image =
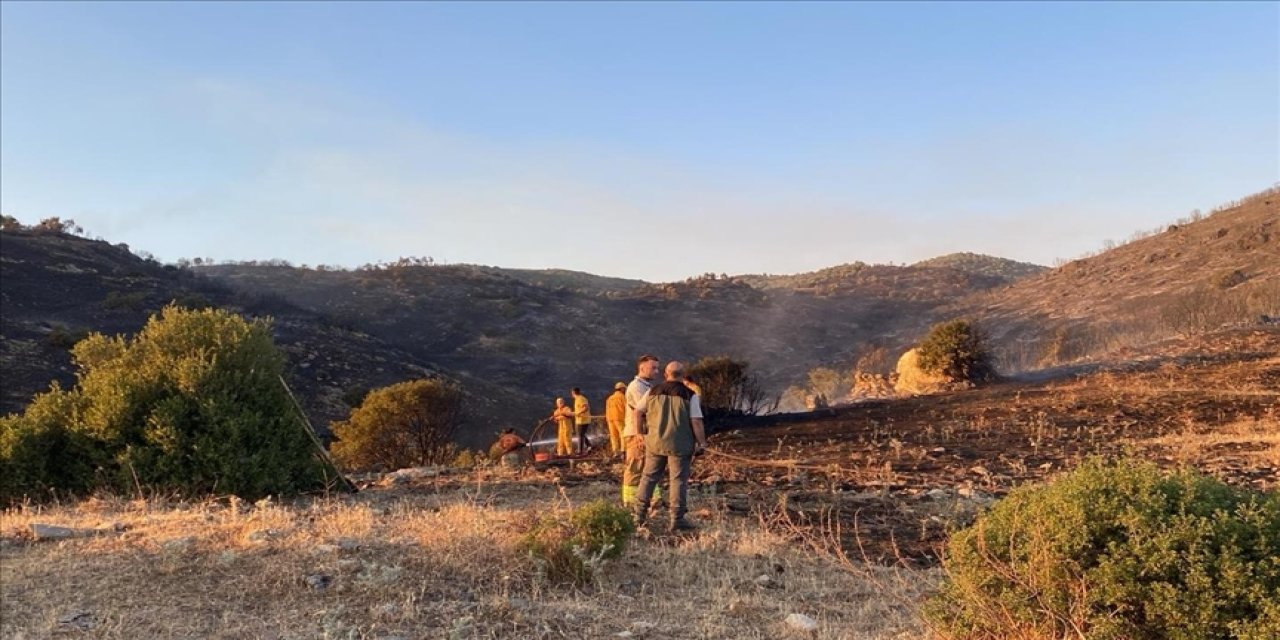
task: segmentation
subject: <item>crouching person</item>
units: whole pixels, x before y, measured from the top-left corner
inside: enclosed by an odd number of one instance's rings
[[[634,506],[634,516],[638,526],[645,524],[654,490],[663,474],[668,476],[668,499],[670,507],[670,529],[675,530],[689,530],[695,528],[686,520],[688,483],[693,456],[707,446],[699,396],[684,384],[684,365],[674,360],[665,368],[665,382],[650,389],[637,405],[634,414],[635,422],[643,432],[645,451],[644,467]]]
[[[510,468],[519,468],[523,466],[525,461],[525,449],[527,445],[524,439],[515,433],[514,429],[506,428],[490,450],[491,456],[499,459],[504,466]]]

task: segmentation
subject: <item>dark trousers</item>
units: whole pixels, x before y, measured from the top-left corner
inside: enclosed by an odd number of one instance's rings
[[[683,518],[687,512],[687,496],[688,482],[691,470],[692,456],[661,455],[646,453],[644,469],[636,498],[636,511],[642,515],[647,514],[654,490],[664,472],[668,477],[668,493],[672,520]]]

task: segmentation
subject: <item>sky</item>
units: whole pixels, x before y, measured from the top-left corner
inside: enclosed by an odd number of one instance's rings
[[[353,266],[405,256],[523,268],[564,268],[654,281],[708,273],[795,273],[855,261],[904,263],[964,250],[1048,265],[1268,187],[1280,180],[1280,3],[456,3],[0,3],[0,7],[0,211],[29,223],[51,216],[74,219],[90,233],[166,260],[200,256],[219,260],[284,259],[297,263]]]

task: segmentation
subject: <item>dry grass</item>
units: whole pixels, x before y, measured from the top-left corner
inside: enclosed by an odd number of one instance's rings
[[[637,540],[586,589],[546,585],[516,549],[517,537],[537,515],[616,492],[611,483],[593,481],[566,488],[543,478],[513,479],[368,490],[354,497],[246,505],[233,499],[192,503],[163,500],[94,499],[71,505],[6,511],[0,519],[0,600],[3,604],[0,637],[41,638],[66,633],[96,638],[596,638],[628,631],[638,638],[772,638],[789,634],[782,620],[793,611],[813,616],[822,626],[811,638],[915,638],[924,634],[914,607],[935,582],[937,573],[848,566],[803,548],[747,519],[726,518],[710,499],[694,505],[704,528],[689,538]],[[57,542],[32,542],[23,538],[33,522],[84,528],[124,529],[123,533]],[[313,574],[332,577],[329,587],[317,590],[305,582]],[[771,575],[775,585],[763,588],[753,581],[762,574]]]

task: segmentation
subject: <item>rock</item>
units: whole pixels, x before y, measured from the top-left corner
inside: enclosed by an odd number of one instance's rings
[[[468,616],[460,619],[456,621],[449,635],[450,640],[462,640],[472,635],[474,628],[474,619]]]
[[[337,545],[327,544],[319,544],[313,548],[313,551],[318,554],[333,554],[337,553],[341,550]]]
[[[816,632],[819,626],[816,620],[804,614],[796,613],[790,613],[785,620],[786,624],[793,629],[808,633]]]
[[[264,543],[280,536],[280,531],[273,529],[267,529],[263,530],[257,530],[250,533],[246,538],[249,542],[256,543]]]
[[[170,551],[181,552],[189,550],[195,543],[195,538],[190,536],[189,536],[166,540],[162,545],[165,550]]]
[[[361,544],[358,540],[349,538],[340,538],[336,543],[338,548],[342,551],[349,552],[357,551],[361,548]]]
[[[533,603],[528,599],[516,597],[512,597],[507,600],[507,606],[512,609],[517,610],[529,610],[533,608]]]
[[[88,631],[96,624],[97,620],[93,613],[88,611],[78,610],[59,617],[57,621],[59,625],[82,631]]]
[[[761,588],[774,588],[778,586],[772,576],[765,574],[761,574],[754,579],[754,583]]]
[[[643,621],[637,621],[632,623],[628,629],[618,633],[616,637],[628,638],[639,637],[643,637],[647,635],[657,627],[657,624]]]
[[[374,608],[372,612],[375,618],[385,620],[394,619],[400,616],[401,612],[401,608],[398,604],[392,603],[385,603]]]
[[[324,574],[313,574],[305,577],[304,580],[307,585],[313,589],[319,591],[326,589],[331,585],[333,580],[332,576]]]
[[[936,488],[926,492],[926,497],[933,500],[942,500],[950,497],[952,495],[947,490]]]
[[[955,381],[947,376],[924,371],[919,364],[919,351],[913,348],[904,353],[898,361],[896,366],[897,380],[894,386],[896,392],[903,395],[916,395],[934,393],[944,390]]]
[[[89,533],[84,531],[66,527],[36,523],[30,525],[31,534],[36,541],[49,540],[62,540],[89,535]]]

